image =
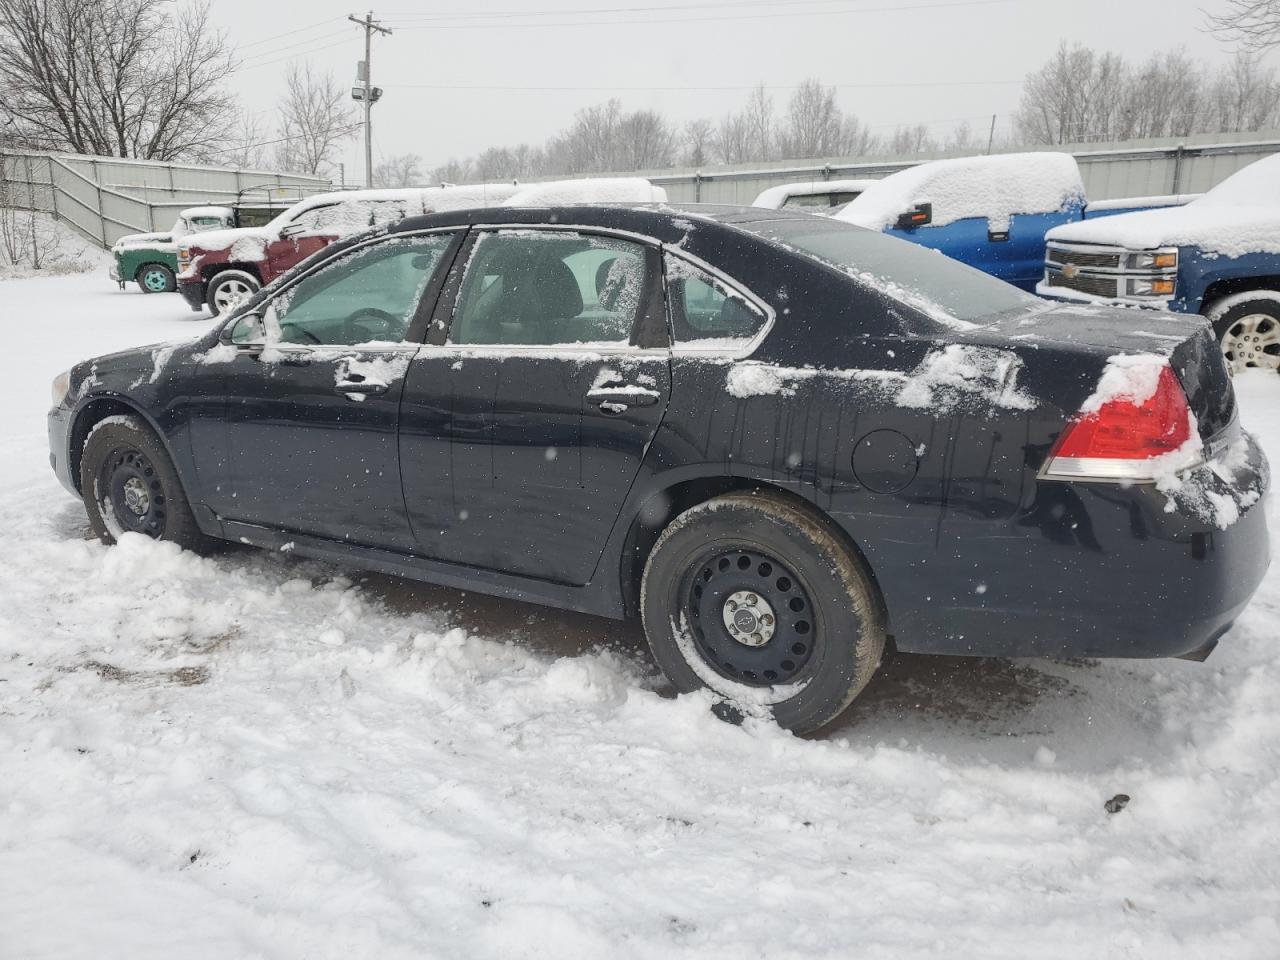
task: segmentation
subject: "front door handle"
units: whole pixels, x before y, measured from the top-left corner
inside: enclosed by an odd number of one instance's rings
[[[597,403],[605,413],[618,413],[632,406],[651,406],[658,403],[660,396],[656,390],[633,385],[593,388],[585,395],[588,402]]]
[[[357,394],[382,394],[388,392],[388,385],[380,382],[345,380],[337,383],[335,387],[336,392],[346,395]]]

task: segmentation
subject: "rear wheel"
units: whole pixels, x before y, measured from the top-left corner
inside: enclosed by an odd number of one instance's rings
[[[747,709],[768,709],[779,724],[798,733],[812,732],[836,719],[870,680],[882,657],[886,631],[878,597],[864,566],[825,524],[804,510],[769,495],[731,493],[684,512],[671,523],[655,545],[644,570],[641,605],[646,633],[658,663],[681,693],[706,687]]]
[[[1280,370],[1280,293],[1269,291],[1253,291],[1232,296],[1210,307],[1206,312],[1227,362],[1233,373],[1250,368]]]
[[[153,293],[172,292],[176,290],[176,278],[172,270],[165,265],[152,263],[143,265],[136,274],[136,281],[143,293]]]
[[[155,539],[172,541],[187,549],[199,550],[208,544],[198,527],[176,471],[164,447],[151,429],[139,418],[132,416],[111,416],[96,424],[85,443],[80,468],[80,487],[93,533],[105,543],[113,543],[125,532],[136,532]]]
[[[206,302],[212,314],[216,316],[227,313],[256,292],[261,286],[257,279],[247,272],[238,270],[227,270],[218,274],[209,282],[206,297]]]

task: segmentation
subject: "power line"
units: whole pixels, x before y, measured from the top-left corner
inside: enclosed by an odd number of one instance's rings
[[[503,85],[425,84],[407,84],[391,83],[388,87],[400,89],[419,89],[465,91],[510,92],[645,92],[734,91],[752,90],[762,87],[769,90],[791,90],[799,88],[800,84],[756,84],[701,86],[692,85],[670,86],[559,86]],[[1024,81],[1020,79],[995,79],[993,80],[955,81],[950,80],[852,83],[838,83],[826,85],[840,89],[890,89],[924,87],[955,86],[1021,85]]]
[[[242,48],[248,48],[271,42],[275,40],[316,29],[322,26],[340,21],[343,17],[331,17],[306,26],[272,35],[241,45]]]
[[[1013,3],[1017,0],[951,0],[944,2],[874,7],[854,7],[838,10],[813,10],[801,11],[789,10],[784,12],[672,18],[650,17],[639,19],[607,19],[541,22],[508,23],[504,25],[507,29],[554,28],[678,23],[683,24],[714,22],[765,20],[837,15],[853,13],[906,12],[922,10],[984,6]],[[481,21],[483,14],[475,14],[473,23],[433,22],[428,25],[415,26],[413,21],[395,21],[398,28],[405,30],[463,30],[488,29],[502,25],[502,18]],[[577,11],[588,16],[607,15],[610,11],[588,11]]]
[[[513,10],[483,11],[471,13],[387,14],[388,19],[409,22],[441,23],[451,21],[513,19],[525,19],[549,16],[608,15],[617,13],[667,12],[706,10],[721,10],[734,11],[746,7],[785,7],[793,13],[797,4],[808,6],[836,4],[859,4],[876,0],[741,0],[733,3],[692,3],[596,8],[567,8],[547,10]],[[964,2],[947,5],[964,6]],[[850,11],[832,11],[838,13]]]

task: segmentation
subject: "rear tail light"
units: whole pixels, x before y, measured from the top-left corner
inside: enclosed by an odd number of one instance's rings
[[[1181,469],[1194,463],[1199,440],[1195,420],[1189,408],[1186,396],[1171,367],[1167,364],[1161,364],[1153,392],[1148,397],[1117,396],[1071,418],[1051,452],[1041,476],[1051,479],[1081,479],[1123,482],[1151,482],[1168,469]],[[1181,451],[1189,456],[1163,459]]]

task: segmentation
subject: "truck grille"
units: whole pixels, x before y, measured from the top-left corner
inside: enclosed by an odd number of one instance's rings
[[[1056,247],[1050,247],[1047,251],[1047,258],[1050,262],[1060,264],[1069,264],[1086,267],[1096,267],[1112,269],[1118,269],[1120,265],[1120,253],[1096,253]]]
[[[1058,287],[1099,297],[1114,298],[1118,296],[1117,280],[1113,278],[1080,275],[1070,278],[1055,270],[1049,268],[1046,272],[1046,281],[1048,286]]]

